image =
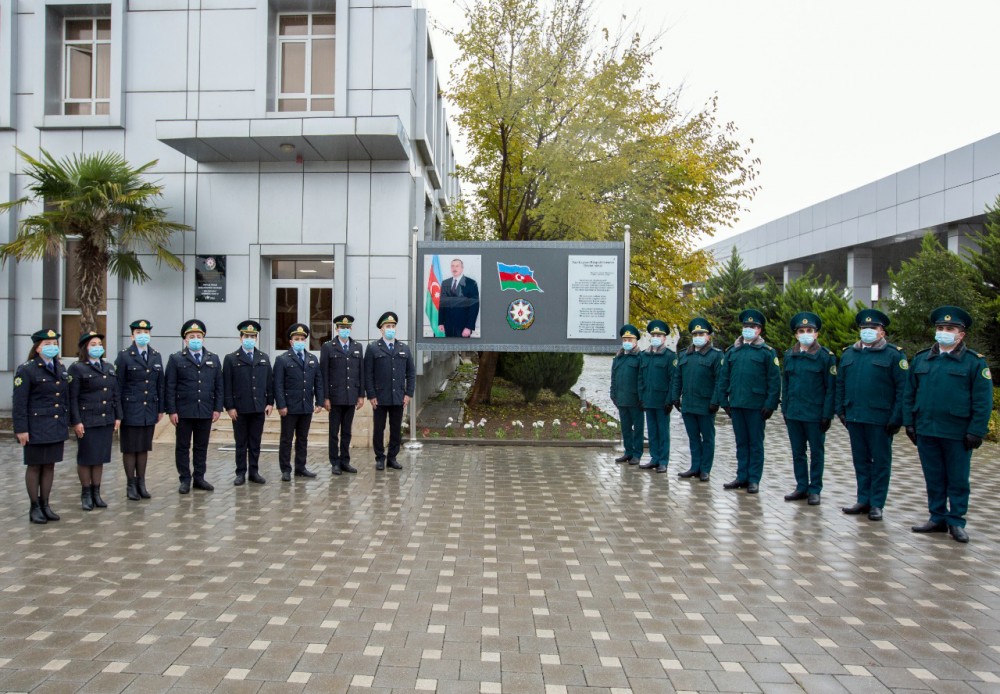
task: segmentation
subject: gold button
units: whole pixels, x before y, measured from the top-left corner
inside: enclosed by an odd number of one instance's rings
[[[58,419],[59,417],[59,415],[57,414],[53,416],[55,417],[53,418]]]

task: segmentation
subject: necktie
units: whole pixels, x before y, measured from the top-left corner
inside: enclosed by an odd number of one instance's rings
[[[148,363],[148,351],[142,351],[141,353],[144,363]]]
[[[388,343],[389,352],[393,352],[393,343],[392,342]]]
[[[458,282],[457,280],[453,280],[452,291],[455,292],[457,291],[457,286]]]
[[[342,348],[345,354],[346,353],[348,352],[348,343],[342,343]]]
[[[46,364],[46,367],[51,374],[55,376],[55,370],[54,361],[51,361]]]
[[[298,355],[299,360],[304,369],[305,366],[305,360],[304,353],[300,352]]]
[[[196,364],[200,366],[201,364],[201,353],[199,352],[200,353],[195,353],[195,358]]]

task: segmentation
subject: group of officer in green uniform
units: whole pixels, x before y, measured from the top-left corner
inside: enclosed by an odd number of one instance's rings
[[[212,491],[215,487],[206,479],[209,439],[213,425],[226,410],[232,422],[236,447],[236,486],[267,483],[259,469],[260,445],[266,417],[275,409],[281,417],[279,464],[283,481],[290,481],[294,470],[295,477],[317,477],[306,466],[308,435],[313,415],[325,409],[330,413],[329,456],[333,475],[358,472],[349,462],[352,418],[367,397],[374,409],[373,443],[376,470],[403,468],[396,458],[400,449],[402,416],[415,388],[415,363],[407,345],[395,341],[397,314],[388,310],[377,320],[380,336],[365,349],[350,336],[354,318],[346,313],[333,319],[337,334],[322,346],[320,359],[308,351],[309,326],[298,322],[287,328],[288,350],[275,358],[273,368],[269,355],[258,348],[261,324],[250,319],[237,324],[240,346],[223,358],[205,348],[206,325],[198,319],[186,321],[180,330],[183,348],[165,358],[149,344],[153,324],[143,319],[130,324],[132,344],[121,351],[113,366],[104,361],[104,335],[92,331],[81,337],[79,360],[67,370],[60,361],[59,332],[45,328],[32,335],[32,348],[27,361],[18,367],[14,380],[13,419],[15,434],[24,451],[25,479],[30,503],[29,520],[35,524],[60,520],[49,504],[55,465],[63,459],[63,446],[71,426],[78,437],[78,470],[82,487],[82,510],[107,507],[100,494],[101,468],[110,461],[113,431],[119,431],[128,500],[152,498],[145,484],[146,465],[156,425],[165,414],[176,428],[175,461],[181,495],[196,489]],[[389,425],[388,452],[384,447],[385,425]]]
[[[667,325],[658,319],[648,323],[650,347],[639,350],[640,329],[630,323],[619,328],[622,344],[611,366],[611,399],[619,410],[624,452],[616,461],[663,473],[668,470],[670,412],[679,410],[688,436],[691,465],[677,476],[709,481],[715,454],[715,416],[720,408],[731,418],[736,445],[736,477],[722,486],[758,494],[765,460],[764,437],[766,423],[779,408],[787,430],[796,485],[783,499],[820,506],[825,460],[825,438],[835,416],[847,428],[857,484],[856,503],[841,509],[847,515],[865,514],[872,521],[881,521],[890,483],[893,438],[902,428],[917,448],[925,479],[930,516],[927,522],[911,528],[916,533],[948,532],[955,541],[967,543],[966,520],[972,450],[978,449],[986,435],[993,402],[992,375],[983,356],[965,345],[966,332],[972,325],[972,316],[958,306],[941,306],[929,315],[935,330],[935,342],[909,362],[902,350],[885,339],[890,318],[874,308],[857,313],[858,340],[837,355],[819,341],[822,319],[813,312],[797,313],[789,323],[795,341],[782,357],[764,339],[765,315],[749,308],[740,313],[741,335],[725,350],[713,344],[713,326],[702,316],[689,322],[690,344],[678,354],[666,346]],[[644,424],[648,435],[649,461],[643,462]]]

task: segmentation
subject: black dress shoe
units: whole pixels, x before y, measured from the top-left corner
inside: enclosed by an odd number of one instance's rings
[[[699,475],[698,471],[692,469],[688,469],[688,470],[678,473],[678,478],[687,478],[696,477]]]
[[[234,486],[241,486],[245,484],[246,479],[245,475],[240,474],[235,477],[234,482]]]
[[[214,491],[214,486],[208,482],[203,478],[195,478],[193,482],[193,487],[197,489],[210,492]]]
[[[710,480],[710,474],[706,472],[703,472],[699,473],[699,481],[704,482],[706,482]]]
[[[784,501],[795,501],[807,499],[809,496],[808,492],[804,490],[798,490],[792,493],[784,495]]]
[[[342,474],[342,472],[338,464],[332,464],[331,469],[332,475],[338,476]]]
[[[616,458],[614,462],[619,463],[625,463],[629,462],[633,457],[627,454],[623,454],[623,455]]]
[[[869,511],[868,516],[869,520],[874,521],[883,521],[883,513],[882,508],[878,507],[872,507]]]
[[[403,466],[395,460],[387,460],[387,466],[392,469],[399,470],[403,469]]]
[[[255,472],[251,472],[248,476],[249,481],[253,483],[262,485],[266,483],[266,479],[262,477],[259,473]]]
[[[100,485],[91,485],[92,495],[93,501],[95,508],[105,508],[108,506],[106,502],[104,502],[100,494]]]
[[[282,471],[281,476],[282,481],[287,482],[291,481],[291,472],[289,471]]]
[[[954,525],[948,527],[949,533],[954,540],[960,543],[966,543],[969,541],[969,537],[964,528]]]
[[[655,469],[659,465],[651,460],[645,463],[640,464],[638,467],[644,470]]]
[[[916,525],[911,527],[911,531],[915,533],[943,533],[948,531],[948,526],[943,522],[936,522],[932,520],[929,520],[921,525]]]
[[[842,507],[842,512],[849,515],[857,515],[869,512],[871,507],[867,504],[855,503],[854,505],[847,507]]]
[[[142,499],[150,499],[151,495],[148,491],[145,482],[145,477],[136,475],[135,480],[136,490]]]
[[[747,481],[733,480],[723,484],[723,488],[727,490],[746,488],[748,485]]]
[[[339,467],[341,471],[346,473],[355,474],[358,472],[356,468],[352,466],[348,463],[341,463]]]
[[[759,487],[757,483],[749,483],[747,486],[747,494],[758,494],[759,490]]]
[[[807,504],[812,506],[821,505],[821,500],[819,493],[813,493],[808,495]]]
[[[51,509],[47,498],[39,497],[39,505],[43,513],[48,521],[60,521],[60,516]]]
[[[295,470],[295,476],[298,477],[314,478],[318,475],[304,467],[300,469]]]
[[[656,473],[665,473],[668,471],[668,467],[666,464],[662,464],[656,467]]]
[[[29,519],[31,523],[38,524],[46,524],[47,520],[38,503],[39,502],[32,501],[30,505]]]
[[[127,481],[126,490],[127,500],[140,500],[141,496],[138,490],[136,479]]]
[[[183,495],[184,494],[188,494],[190,490],[191,486],[191,482],[189,480],[185,480],[180,482],[178,489],[178,492]]]
[[[385,462],[382,460],[377,460],[376,463],[375,469],[378,471],[383,471],[385,468]]]
[[[639,465],[641,459],[639,458],[630,458],[628,462],[629,465]]]

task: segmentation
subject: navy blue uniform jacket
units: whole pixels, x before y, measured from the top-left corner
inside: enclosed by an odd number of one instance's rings
[[[115,420],[122,420],[122,411],[118,390],[118,384],[114,365],[102,360],[100,369],[88,362],[78,362],[70,366],[68,372],[71,377],[69,394],[70,400],[71,425],[82,423],[85,428],[114,425]]]
[[[360,343],[349,337],[346,353],[339,340],[336,338],[322,345],[320,361],[325,385],[325,398],[334,406],[356,405],[357,399],[365,397],[365,378],[363,349]]]
[[[275,405],[279,410],[287,408],[289,414],[312,414],[316,405],[322,405],[325,398],[323,378],[318,359],[309,352],[305,352],[305,369],[294,351],[290,349],[276,358],[274,364],[274,385]]]
[[[55,376],[47,370],[43,358],[37,356],[17,367],[14,382],[12,412],[13,424],[15,433],[29,433],[29,444],[56,443],[68,439],[69,397],[68,374],[58,359],[54,359]]]
[[[223,376],[224,386],[224,406],[227,411],[234,409],[239,413],[263,413],[268,405],[274,405],[273,376],[269,356],[255,348],[251,357],[241,346],[237,351],[227,354],[224,360]]]
[[[165,412],[165,376],[161,353],[147,346],[148,359],[143,361],[137,346],[133,344],[130,348],[121,351],[116,358],[115,365],[123,416],[122,424],[128,426],[150,426],[156,424],[158,416]]]
[[[368,399],[377,399],[379,406],[402,406],[404,395],[413,396],[415,385],[415,366],[411,351],[408,346],[398,341],[394,342],[394,349],[390,351],[384,340],[380,339],[369,344],[366,350],[364,359],[365,367],[365,385]]]
[[[190,419],[211,419],[214,412],[222,412],[224,403],[222,365],[217,355],[203,349],[201,365],[197,365],[194,358],[186,348],[169,356],[166,371],[165,401],[167,414],[177,414],[179,418]]]

